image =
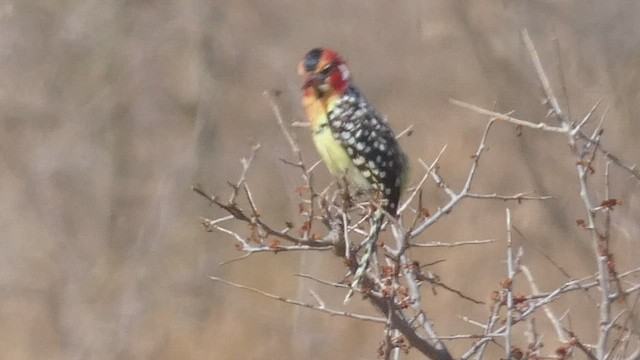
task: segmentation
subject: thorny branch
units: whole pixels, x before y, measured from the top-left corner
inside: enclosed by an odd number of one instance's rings
[[[513,325],[514,300],[513,291],[513,281],[516,274],[516,268],[512,245],[512,238],[511,234],[512,228],[512,223],[510,211],[507,207],[506,211],[507,235],[507,281],[504,287],[506,287],[507,299],[507,315],[505,329],[505,349],[506,359],[511,359],[512,353],[511,336],[511,329]]]
[[[613,302],[640,290],[640,284],[632,283],[624,289],[622,280],[640,273],[640,268],[618,273],[609,246],[610,220],[611,210],[620,204],[609,196],[609,165],[606,170],[606,198],[601,202],[596,201],[588,181],[597,153],[640,180],[640,172],[604,149],[601,143],[602,123],[589,136],[584,132],[597,110],[598,103],[579,122],[573,122],[560,106],[534,46],[527,32],[523,31],[522,36],[541,84],[546,103],[557,120],[557,125],[529,121],[456,100],[450,100],[453,104],[490,117],[474,154],[463,187],[457,190],[449,186],[439,171],[439,162],[445,151],[446,145],[429,166],[420,160],[425,172],[399,208],[400,219],[388,218],[383,227],[391,229],[391,237],[396,241],[379,244],[381,250],[373,260],[360,288],[361,295],[383,316],[379,317],[352,313],[329,308],[316,292],[310,291],[318,305],[301,302],[216,277],[213,280],[288,304],[334,315],[383,324],[385,329],[379,352],[384,359],[398,358],[411,348],[431,359],[443,360],[455,358],[442,341],[473,340],[473,344],[458,358],[483,360],[489,344],[494,343],[502,347],[507,359],[567,359],[576,347],[590,359],[613,359],[614,350],[618,355],[615,359],[640,360],[640,348],[627,350],[633,330],[621,323],[622,311],[616,317],[611,314]],[[463,246],[480,246],[492,243],[494,239],[451,242],[418,242],[414,241],[433,225],[452,212],[463,199],[494,200],[521,202],[552,199],[556,197],[523,192],[512,194],[483,194],[472,191],[481,159],[484,155],[491,130],[498,121],[549,133],[566,135],[576,164],[581,199],[586,212],[583,228],[589,232],[596,256],[597,273],[580,279],[571,279],[559,287],[545,292],[540,290],[529,268],[520,264],[523,256],[522,248],[515,255],[513,250],[511,213],[507,208],[507,277],[493,294],[487,322],[473,320],[465,316],[464,320],[483,329],[482,334],[439,335],[422,303],[422,285],[440,286],[467,300],[480,302],[447,285],[411,257],[410,248],[455,248]],[[314,190],[312,173],[320,161],[308,166],[304,163],[301,149],[289,127],[305,125],[285,122],[274,92],[264,93],[294,157],[294,161],[282,159],[285,164],[299,169],[304,185],[296,190],[301,201],[299,214],[303,220],[296,237],[293,223],[286,222],[283,230],[264,222],[247,180],[248,172],[259,146],[254,147],[250,156],[242,161],[242,170],[237,181],[231,184],[231,194],[226,202],[204,190],[201,185],[193,185],[193,190],[226,213],[223,217],[202,220],[207,231],[219,231],[233,238],[243,255],[227,262],[243,260],[255,253],[290,251],[333,251],[347,266],[345,281],[323,280],[307,273],[295,275],[345,291],[349,290],[348,278],[353,272],[359,253],[358,242],[367,236],[366,228],[371,211],[377,205],[361,200],[347,187],[334,190],[333,182],[320,191]],[[571,292],[580,291],[589,292],[592,288],[600,291],[600,316],[597,344],[591,345],[580,343],[577,334],[562,325],[564,316],[558,318],[549,305]],[[543,311],[554,329],[561,346],[550,356],[541,355],[543,338],[533,317],[539,310]],[[449,200],[432,214],[423,207],[423,190],[430,178]],[[530,295],[516,294],[513,285],[522,272],[531,288]],[[248,225],[248,236],[222,225],[230,220]],[[528,350],[517,347],[514,332],[522,330],[529,342]],[[614,329],[622,334],[614,347],[609,346],[609,339]],[[410,126],[397,136],[409,136],[414,129]],[[605,216],[604,226],[599,224],[596,218],[602,212]],[[402,216],[408,214],[412,219],[407,227]],[[247,209],[238,204],[243,194]]]
[[[355,319],[379,323],[386,323],[386,319],[378,317],[371,316],[335,310],[327,308],[323,305],[314,305],[276,295],[254,288],[236,283],[217,277],[211,276],[210,279],[233,287],[250,291],[266,297],[292,305],[299,306],[334,315],[352,318]]]
[[[607,180],[606,198],[602,203],[607,206],[595,207],[592,199],[587,180],[592,171],[591,164],[597,151],[601,153],[609,160],[639,179],[638,172],[635,167],[624,164],[616,156],[612,158],[608,152],[602,149],[600,138],[602,133],[601,125],[590,135],[585,135],[582,128],[589,122],[598,104],[594,106],[582,120],[576,125],[569,120],[556,98],[536,50],[526,30],[521,35],[528,50],[541,83],[546,102],[561,126],[553,126],[542,123],[535,123],[505,115],[456,100],[451,100],[452,103],[475,112],[508,122],[516,125],[549,132],[566,134],[571,148],[576,158],[576,167],[580,189],[580,197],[586,210],[586,218],[583,227],[590,232],[598,269],[596,276],[597,280],[589,285],[598,286],[601,295],[599,307],[600,311],[599,332],[598,340],[595,346],[595,356],[587,351],[587,356],[603,360],[609,356],[608,349],[608,342],[613,325],[616,321],[611,314],[612,298],[618,297],[620,292],[624,294],[625,290],[621,290],[618,294],[612,292],[611,279],[616,276],[608,243],[610,222],[609,218],[611,208],[619,203],[610,199]],[[547,304],[555,297],[570,289],[575,289],[576,282],[561,287],[547,296],[545,301],[538,301],[538,306],[533,305],[530,309],[543,305],[546,313],[555,328],[559,339],[565,342],[569,342],[564,330],[559,321],[548,308]],[[605,212],[606,217],[604,230],[598,226],[596,220],[596,214],[601,209]],[[539,292],[528,270],[526,272],[534,294]],[[509,317],[505,329],[509,330],[510,324]],[[584,145],[580,148],[577,143],[584,140]],[[609,172],[607,163],[606,172],[607,177]],[[487,338],[480,341],[488,342]]]

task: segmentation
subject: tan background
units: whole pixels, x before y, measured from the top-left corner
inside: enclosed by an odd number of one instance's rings
[[[329,304],[339,307],[343,294],[291,276],[303,271],[336,281],[345,269],[330,253],[261,255],[220,268],[215,264],[238,255],[227,235],[203,233],[197,216],[222,216],[188,189],[195,181],[226,197],[225,181],[234,179],[252,143],[263,144],[249,178],[267,220],[279,225],[296,217],[294,188],[302,183],[295,170],[285,167],[277,158],[291,156],[261,92],[274,88],[282,91],[282,108],[287,120],[302,120],[295,64],[309,48],[321,45],[334,47],[348,59],[357,84],[397,131],[415,123],[414,135],[401,141],[411,158],[414,182],[421,174],[417,159],[432,160],[443,145],[448,144],[441,171],[452,186],[460,187],[486,120],[447,103],[451,96],[539,122],[545,116],[537,81],[518,31],[528,27],[564,105],[568,103],[572,117],[579,120],[599,98],[609,107],[604,142],[629,163],[640,163],[637,139],[640,127],[640,1],[434,1],[337,1],[0,0],[0,299],[0,358],[14,359],[372,359],[383,332],[375,325],[303,311],[209,281],[211,273],[279,294],[313,302],[308,289],[316,289]],[[508,193],[530,191],[561,197],[545,203],[466,202],[424,236],[424,240],[454,241],[495,237],[499,242],[484,247],[420,251],[412,254],[425,263],[446,257],[447,261],[432,268],[448,284],[484,301],[504,275],[504,207],[512,207],[515,224],[526,237],[524,262],[537,274],[544,290],[567,281],[540,255],[542,249],[577,278],[595,272],[588,236],[576,228],[575,221],[585,215],[578,198],[576,176],[564,137],[526,130],[520,138],[509,125],[499,125],[491,135],[475,191]],[[620,271],[639,264],[638,185],[625,174],[616,170],[612,191],[626,203],[615,212],[614,246]],[[425,302],[441,334],[478,333],[457,315],[485,320],[486,306],[469,304],[448,292],[424,290]],[[594,342],[594,304],[580,294],[555,307],[559,314],[571,306],[573,327],[584,342]],[[317,160],[305,129],[296,129],[307,160]],[[426,199],[432,211],[446,198],[430,184]],[[602,169],[592,179],[595,195],[602,199]],[[354,300],[348,310],[371,311],[361,300]],[[557,344],[551,332],[544,338],[550,353]],[[449,343],[456,355],[469,345],[464,342]],[[319,169],[319,181],[329,181],[325,168]],[[560,73],[564,76],[568,97],[561,90]],[[560,58],[551,39],[558,37]]]

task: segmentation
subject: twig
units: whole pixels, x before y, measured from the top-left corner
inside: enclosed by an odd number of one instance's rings
[[[580,132],[584,125],[593,118],[592,116],[595,111],[601,102],[599,99],[586,115],[580,123],[573,128],[570,133],[570,136],[574,137],[576,136],[578,132]]]
[[[484,109],[480,107],[455,99],[450,99],[451,103],[457,106],[468,109],[474,112],[511,123],[515,125],[556,133],[566,133],[571,130],[561,127],[553,126],[543,123],[536,123],[525,120],[518,119],[507,115]],[[635,165],[629,165],[625,163],[619,158],[600,145],[597,150],[615,164],[629,173],[637,179],[640,180],[640,172]],[[585,141],[595,143],[588,136],[581,132],[578,132],[576,136]]]
[[[540,338],[537,332],[535,321],[535,317],[530,317],[527,321],[527,327],[525,331],[525,335],[527,339],[528,343],[528,347],[531,351],[530,355],[532,355],[534,359],[538,357],[541,343],[540,342]]]
[[[560,321],[555,315],[548,305],[543,306],[543,310],[555,329],[558,339],[563,343],[568,343],[569,339],[566,334]],[[537,295],[541,293],[529,268],[525,265],[521,265],[520,268],[523,273],[529,282],[533,295]]]
[[[567,282],[557,289],[550,292],[541,293],[537,295],[530,296],[530,299],[537,299],[546,298],[555,293],[558,295],[573,291],[580,290],[585,291],[600,285],[597,280],[586,283],[582,283],[587,280],[598,276],[597,272],[595,275],[588,276],[584,278],[575,280],[576,279],[571,280]],[[621,279],[634,274],[640,272],[640,268],[635,268],[633,269],[622,273],[617,276]],[[612,294],[611,301],[616,300],[618,295]]]
[[[465,360],[476,354],[476,360],[482,360],[484,352],[488,343],[493,338],[483,338],[474,344],[466,353],[461,356],[461,360]],[[485,328],[485,335],[489,335],[493,332],[493,328],[499,319],[498,314],[502,305],[502,301],[500,300],[494,303],[491,310],[487,324]]]
[[[280,109],[275,100],[271,91],[268,90],[263,92],[263,94],[268,100],[276,119],[279,126],[291,148],[295,155],[299,157],[301,156],[300,150],[298,145],[294,138],[289,131],[284,123],[282,115]]]
[[[253,254],[253,252],[248,252],[240,256],[227,260],[223,261],[218,263],[218,266],[221,266],[229,264],[234,262],[243,260],[247,258]]]
[[[475,320],[471,319],[466,316],[459,316],[462,320],[468,323],[479,327],[485,330],[487,329],[487,325],[479,322]]]
[[[303,240],[308,240],[312,232],[313,222],[315,212],[314,199],[318,196],[314,189],[311,173],[315,167],[320,161],[317,162],[310,168],[308,170],[303,160],[302,153],[294,137],[285,124],[279,107],[271,91],[265,91],[263,94],[269,102],[277,122],[298,162],[295,165],[301,170],[302,176],[309,191],[309,197],[310,207],[308,212],[307,223],[308,223],[302,236]]]
[[[419,182],[414,188],[411,194],[399,208],[397,213],[402,213],[416,196],[430,175],[433,170],[436,166],[447,147],[445,144],[441,150],[438,155],[432,163],[428,166],[426,166],[426,171],[425,173]]]
[[[411,247],[445,247],[449,248],[462,246],[469,245],[474,245],[485,244],[495,242],[495,239],[488,239],[484,240],[476,240],[462,241],[450,243],[442,242],[415,243],[410,244]]]
[[[522,29],[522,37],[527,48],[536,70],[548,102],[550,106],[562,124],[563,128],[568,129],[570,122],[562,110],[559,104],[544,70],[541,63],[540,59],[530,38],[527,29]]]
[[[214,220],[207,218],[203,217],[199,217],[206,231],[210,232],[211,231],[212,231],[213,226],[219,223],[233,219],[234,217],[233,215],[229,215]]]
[[[319,308],[323,309],[325,308],[325,304],[324,302],[316,292],[311,289],[309,289],[309,293],[313,296],[316,301],[318,302]]]
[[[325,280],[319,279],[310,275],[306,274],[298,273],[293,276],[309,279],[325,285],[327,285],[340,288],[346,288],[346,289],[350,288],[350,286],[345,284],[342,284]]]
[[[329,308],[314,305],[283,297],[276,295],[251,287],[239,284],[214,276],[209,276],[212,280],[223,283],[227,285],[241,289],[247,290],[272,299],[289,304],[327,313],[333,315],[351,318],[366,321],[380,323],[386,323],[386,319],[378,317],[329,309]]]
[[[435,170],[431,172],[431,175],[438,187],[442,188],[443,190],[449,197],[452,200],[456,199],[458,195],[455,191],[448,186],[448,185],[437,171],[437,169],[435,169]],[[425,164],[421,162],[421,165],[425,166],[427,164]]]
[[[479,145],[478,148],[473,156],[473,161],[470,169],[463,189],[452,198],[449,202],[430,217],[426,219],[411,232],[410,237],[413,238],[417,236],[439,220],[441,218],[450,212],[457,203],[467,196],[470,191],[471,184],[476,173],[479,160],[485,148],[486,140],[491,127],[495,120],[491,119],[487,124]]]
[[[567,109],[566,113],[569,119],[573,118],[572,117],[571,110],[571,102],[570,104],[567,88],[567,83],[566,83],[564,70],[561,51],[560,45],[560,41],[556,32],[553,38],[553,42],[555,46],[554,50],[555,49],[558,62],[557,65],[562,87],[562,92],[564,97],[565,105]]]
[[[459,290],[453,288],[440,281],[438,277],[430,274],[428,275],[423,275],[417,278],[421,280],[423,279],[428,281],[429,283],[438,287],[441,287],[448,291],[453,293],[457,295],[463,299],[477,304],[484,304],[484,302],[475,299],[471,297],[466,295]]]
[[[311,126],[311,124],[307,121],[295,121],[290,124],[293,127],[307,128]]]
[[[504,336],[503,334],[462,334],[460,335],[456,335],[440,336],[439,339],[442,340],[449,340],[470,339],[485,339],[500,338]]]
[[[543,68],[539,57],[527,30],[525,28],[522,32],[522,37],[529,52],[535,67],[546,97],[547,102],[560,121],[562,122],[562,129],[569,130],[571,124],[569,120],[561,109],[556,97],[555,96]],[[610,160],[633,175],[636,179],[640,180],[640,171],[637,170],[635,165],[631,166],[624,163],[617,157],[601,147],[598,150]],[[577,132],[572,138],[579,138],[590,142],[594,141],[581,132]]]
[[[449,353],[445,345],[439,339],[429,319],[428,319],[421,306],[421,297],[418,283],[415,278],[414,272],[416,270],[411,264],[406,255],[402,255],[400,261],[407,285],[409,289],[411,301],[410,302],[410,307],[414,309],[418,315],[417,316],[417,320],[427,334],[428,340],[434,344],[433,346],[441,353],[445,353],[450,357]]]
[[[493,111],[487,110],[477,106],[458,100],[453,99],[448,100],[453,104],[460,107],[468,109],[479,114],[486,115],[496,119],[504,121],[520,126],[546,131],[560,133],[566,133],[568,130],[564,128],[550,125],[543,123],[535,123],[525,120],[523,120]]]
[[[246,176],[252,162],[256,154],[260,147],[260,144],[256,144],[250,149],[252,150],[251,155],[247,158],[241,158],[242,169],[240,177],[235,185],[231,185],[233,189],[232,193],[228,201],[229,204],[234,204],[240,188],[246,181]]]
[[[587,227],[590,231],[598,268],[598,278],[601,291],[599,331],[596,353],[597,359],[604,359],[608,351],[606,351],[611,319],[611,309],[610,292],[611,286],[607,261],[609,257],[609,251],[605,244],[601,245],[600,236],[596,228],[592,202],[590,198],[586,180],[589,165],[585,165],[585,157],[588,153],[584,151],[577,152],[576,165],[580,187],[580,196],[586,210],[587,222]],[[554,94],[535,48],[526,29],[522,31],[523,39],[532,59],[545,94],[547,102],[565,129],[570,129],[571,124],[564,114]],[[568,131],[568,141],[573,149],[580,132]],[[599,145],[600,130],[592,134],[590,144]]]
[[[323,251],[332,250],[333,246],[326,244],[323,246],[314,246],[302,244],[290,245],[284,245],[274,244],[253,246],[249,244],[249,240],[230,230],[214,224],[214,228],[220,231],[228,234],[234,237],[240,244],[239,250],[241,250],[249,253],[264,252],[273,252],[275,253],[283,251],[307,251],[312,250]]]
[[[221,202],[214,196],[209,194],[198,184],[194,185],[191,189],[222,209],[226,211],[236,219],[251,225],[257,225],[268,235],[282,239],[298,245],[306,245],[312,247],[324,247],[329,245],[333,242],[332,238],[333,234],[329,234],[324,238],[319,240],[301,239],[290,235],[284,231],[278,231],[261,221],[259,217],[254,217],[246,215],[235,203],[225,204]]]
[[[483,199],[493,199],[507,201],[514,200],[520,202],[524,200],[546,200],[555,199],[558,197],[552,196],[531,196],[526,193],[522,192],[517,194],[511,195],[499,195],[495,193],[491,194],[482,194],[470,193],[466,196],[470,198]]]
[[[394,327],[400,331],[412,347],[419,351],[428,358],[436,360],[453,360],[453,358],[444,345],[439,341],[431,336],[426,339],[420,335],[418,333],[411,323],[414,321],[409,321],[402,310],[396,307],[389,309],[387,298],[369,297],[369,301],[381,312],[387,316],[391,315],[391,321]],[[365,277],[363,285],[367,287],[372,287],[371,279]],[[418,319],[422,313],[420,313],[415,317]]]
[[[625,290],[624,289],[624,294],[627,295],[629,295],[636,291],[640,290],[640,284],[636,284],[636,285],[630,287]]]
[[[610,329],[608,326],[611,320],[611,302],[609,298],[611,286],[609,276],[609,271],[607,266],[608,254],[608,249],[601,249],[600,234],[599,236],[596,226],[591,198],[590,199],[587,183],[587,179],[588,167],[583,163],[584,158],[579,153],[577,157],[576,166],[580,188],[580,196],[586,211],[587,223],[587,227],[590,231],[593,246],[598,268],[598,278],[601,291],[601,298],[599,306],[600,310],[600,328],[596,350],[596,357],[603,360],[606,355],[606,348]]]
[[[511,344],[511,330],[513,319],[514,304],[513,299],[513,280],[516,272],[512,250],[512,238],[511,233],[512,229],[511,222],[511,215],[508,207],[506,210],[507,238],[507,266],[508,282],[506,287],[507,293],[507,310],[506,327],[504,335],[505,339],[505,349],[506,359],[511,359],[511,353],[512,349]]]
[[[392,352],[395,347],[393,343],[392,336],[393,327],[392,322],[392,316],[394,304],[392,300],[396,297],[395,290],[393,290],[389,297],[388,302],[388,308],[389,314],[387,318],[387,322],[385,330],[385,337],[384,342],[385,346],[384,353],[384,360],[391,360]]]
[[[550,262],[553,267],[554,267],[568,279],[574,278],[558,263],[544,250],[541,247],[538,242],[529,240],[518,228],[517,226],[513,225],[513,230],[519,234],[527,243],[532,245],[546,260]]]
[[[413,130],[414,124],[411,124],[405,129],[396,135],[395,139],[399,139],[406,135],[407,137],[411,135],[413,132]]]

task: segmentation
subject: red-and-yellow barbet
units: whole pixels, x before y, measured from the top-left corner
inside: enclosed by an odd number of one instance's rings
[[[347,179],[360,189],[368,192],[378,201],[383,209],[392,216],[396,216],[402,191],[407,173],[407,160],[385,118],[379,115],[351,81],[351,74],[345,62],[335,51],[324,48],[314,48],[307,53],[299,63],[298,72],[303,78],[303,105],[310,124],[315,145],[324,162],[332,174],[338,177]],[[377,210],[372,217],[374,222],[369,236],[367,250],[358,263],[351,289],[345,300],[346,302],[359,286],[375,248],[375,245],[385,212]]]

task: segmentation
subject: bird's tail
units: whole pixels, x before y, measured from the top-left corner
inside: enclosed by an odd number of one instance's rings
[[[373,215],[373,223],[369,234],[364,242],[365,252],[358,263],[358,266],[349,290],[344,300],[345,305],[347,303],[360,286],[372,257],[375,253],[379,233],[382,227],[384,216],[384,212],[381,208],[377,208]]]

